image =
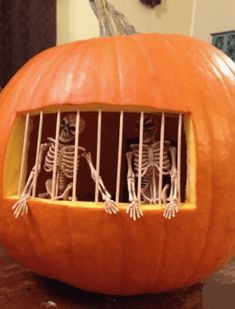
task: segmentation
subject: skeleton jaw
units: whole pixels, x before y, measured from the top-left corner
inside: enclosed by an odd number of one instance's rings
[[[67,134],[63,132],[62,131],[59,137],[59,141],[62,143],[68,143],[73,141],[74,139],[74,135],[72,135],[68,133]]]

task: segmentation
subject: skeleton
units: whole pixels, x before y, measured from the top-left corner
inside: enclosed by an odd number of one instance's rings
[[[141,177],[141,197],[145,203],[152,204],[161,203],[165,204],[165,207],[163,215],[165,218],[170,219],[175,216],[178,211],[177,182],[176,153],[176,148],[171,146],[170,141],[164,141],[163,146],[163,152],[162,173],[163,177],[169,175],[171,180],[169,184],[164,185],[160,193],[159,190],[160,158],[160,141],[155,141],[155,136],[158,129],[156,117],[152,116],[147,116],[144,121],[143,143],[142,154]],[[140,202],[137,197],[135,185],[135,180],[138,176],[139,162],[139,144],[130,144],[131,151],[126,154],[128,167],[127,179],[129,200],[130,203],[127,209],[127,212],[131,218],[135,220],[143,215],[142,211],[140,208]],[[170,186],[169,196],[167,198],[167,192]]]
[[[76,131],[76,118],[75,114],[67,114],[62,120],[60,126],[59,142],[57,155],[56,170],[55,196],[53,198],[56,200],[71,200],[70,193],[73,188],[73,183],[71,180],[73,176],[75,149],[74,143]],[[44,170],[47,172],[52,172],[53,170],[55,154],[55,139],[48,137],[48,143],[41,144],[39,153],[39,157],[37,169],[37,176],[41,172],[41,168],[44,157]],[[36,171],[36,163],[31,171],[19,201],[16,202],[13,207],[14,214],[16,218],[21,215],[28,214],[28,208],[27,201],[32,195],[34,178]],[[105,211],[110,214],[118,212],[118,208],[114,201],[112,201],[110,193],[107,190],[103,182],[101,176],[98,179],[98,189],[104,202]],[[92,179],[96,182],[97,173],[93,165],[91,157],[91,153],[86,151],[85,148],[78,146],[77,151],[78,155],[77,166],[77,171],[79,168],[80,158],[85,158],[90,169]],[[52,178],[45,181],[46,192],[39,194],[40,197],[47,198],[52,198]],[[85,123],[83,119],[80,119],[79,134],[85,129]]]

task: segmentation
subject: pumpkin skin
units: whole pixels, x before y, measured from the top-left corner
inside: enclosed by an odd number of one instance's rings
[[[2,93],[0,99],[0,240],[17,260],[41,275],[60,280],[85,290],[110,294],[127,295],[158,292],[179,288],[195,283],[220,267],[233,253],[235,242],[235,166],[233,162],[235,151],[235,64],[225,55],[210,45],[192,38],[175,35],[139,34],[131,36],[120,36],[76,42],[52,48],[40,54],[27,63],[12,79]],[[71,202],[52,202],[48,200],[36,199],[29,201],[30,214],[16,220],[13,216],[11,208],[15,201],[4,194],[4,165],[10,133],[17,115],[24,112],[65,106],[93,110],[104,108],[111,110],[131,110],[149,109],[159,111],[183,112],[189,113],[193,124],[196,161],[195,206],[191,208],[183,207],[175,219],[168,221],[163,218],[161,209],[150,206],[143,208],[144,217],[134,223],[125,213],[126,205],[121,206],[119,214],[115,216],[106,215],[101,204],[82,202],[75,204]]]

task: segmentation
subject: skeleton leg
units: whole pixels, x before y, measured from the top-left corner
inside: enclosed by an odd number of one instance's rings
[[[176,148],[174,147],[170,147],[170,151],[172,164],[170,173],[171,181],[171,186],[170,195],[168,199],[169,202],[166,207],[164,211],[163,216],[168,219],[172,219],[171,218],[176,216],[176,214],[179,210],[178,211],[178,206],[177,187],[177,177],[176,158]]]
[[[33,188],[33,184],[34,180],[36,165],[32,168],[32,169],[29,176],[23,191],[21,194],[20,198],[12,207],[15,218],[17,218],[21,215],[27,214],[28,212],[28,206],[27,201],[30,196],[31,196]],[[41,144],[39,152],[38,166],[37,170],[37,174],[39,174],[41,170],[41,165],[43,157],[45,152],[49,146],[49,144]]]
[[[73,182],[69,183],[61,196],[63,199],[64,200],[72,200],[72,198],[73,197],[69,196],[69,194],[73,187],[73,183],[71,183]]]
[[[133,152],[129,152],[126,154],[128,166],[127,181],[128,189],[129,201],[130,203],[127,208],[126,213],[130,214],[129,215],[134,221],[144,215],[140,207],[140,201],[138,201],[136,193],[135,184],[135,175],[132,168],[132,164]]]
[[[163,189],[160,195],[161,201],[162,199],[163,204],[167,204],[167,191],[169,187],[169,184],[166,184]]]
[[[53,198],[56,200],[61,200],[59,199],[68,200],[70,199],[69,194],[73,187],[73,183],[69,183],[61,195],[57,195]],[[52,179],[49,179],[45,181],[46,191],[48,192],[39,194],[40,197],[43,198],[51,198],[52,186]]]
[[[47,179],[45,183],[46,191],[45,193],[40,193],[39,196],[41,198],[51,198],[52,184],[52,179]]]
[[[73,187],[73,183],[72,182],[68,184],[67,185],[62,194],[55,196],[54,199],[57,200],[63,199],[64,200],[70,200],[72,199],[70,195],[69,197],[69,194]]]
[[[99,177],[98,182],[98,189],[101,195],[103,200],[105,203],[105,211],[110,214],[114,213],[115,214],[119,211],[118,207],[115,202],[111,199],[111,195],[110,194],[107,190],[103,182],[101,177]],[[90,167],[91,177],[95,182],[96,180],[97,173],[93,165],[91,157],[91,153],[87,152],[89,153],[84,153],[83,155],[85,158],[89,166]]]
[[[137,198],[135,187],[135,175],[132,168],[132,164],[133,152],[129,152],[126,154],[128,166],[127,181],[128,189],[129,201],[131,202],[138,199]]]
[[[143,189],[141,191],[141,195],[143,196],[145,204],[146,203],[153,204],[153,202],[152,198],[146,195],[149,194],[150,194],[151,197],[151,194],[149,191],[150,191],[150,183],[151,182],[147,183]]]

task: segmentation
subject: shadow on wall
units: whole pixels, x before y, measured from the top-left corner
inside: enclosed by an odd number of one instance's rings
[[[140,0],[141,3],[148,9],[155,9],[156,16],[159,17],[160,17],[167,12],[167,0],[162,1],[160,0]],[[157,5],[157,9],[156,7]]]

